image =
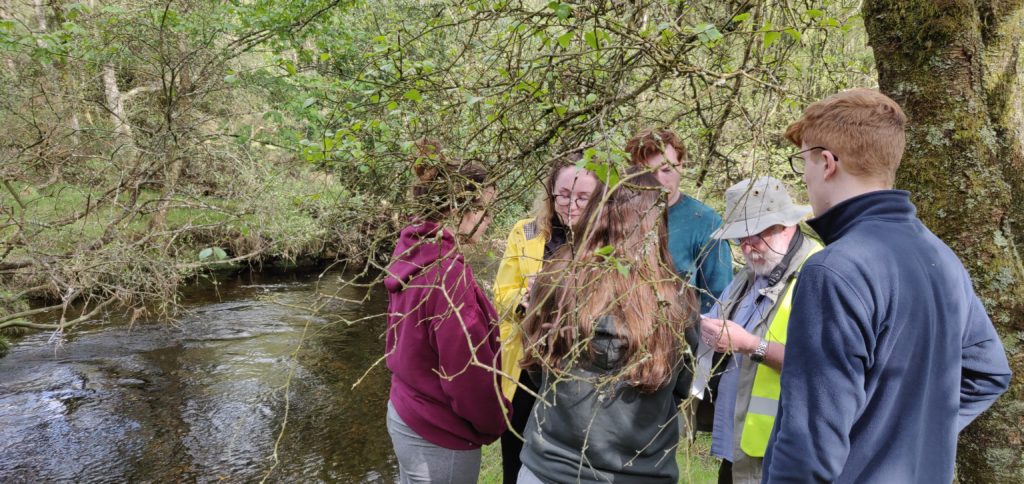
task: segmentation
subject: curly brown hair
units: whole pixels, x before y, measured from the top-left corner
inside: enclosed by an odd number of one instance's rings
[[[413,210],[417,216],[434,221],[440,220],[454,213],[460,213],[468,209],[479,208],[478,201],[481,194],[486,188],[495,186],[495,181],[489,180],[487,169],[476,162],[465,162],[447,157],[441,149],[440,143],[436,139],[424,138],[416,142],[418,155],[412,164],[415,179],[412,186],[411,194]]]

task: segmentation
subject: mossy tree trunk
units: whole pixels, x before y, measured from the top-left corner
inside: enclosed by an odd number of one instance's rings
[[[876,61],[880,88],[903,106],[909,118],[907,151],[897,178],[897,187],[911,190],[924,222],[956,251],[973,277],[975,286],[1002,338],[1015,373],[1009,392],[961,434],[958,456],[958,477],[961,482],[1024,482],[1024,384],[1024,270],[1021,258],[1024,249],[1024,120],[1021,48],[1024,37],[1024,0],[865,0],[863,14]]]

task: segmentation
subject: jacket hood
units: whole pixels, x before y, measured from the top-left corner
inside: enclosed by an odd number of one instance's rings
[[[425,269],[441,259],[454,257],[461,258],[456,249],[454,236],[435,222],[429,221],[416,221],[402,230],[396,245],[384,284],[387,290],[392,293],[400,292],[409,281]]]

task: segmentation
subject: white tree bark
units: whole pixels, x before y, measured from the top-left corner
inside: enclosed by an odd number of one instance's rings
[[[33,0],[33,4],[37,22],[37,25],[40,32],[47,32],[47,25],[45,11],[45,6],[42,0]]]
[[[10,0],[0,0],[0,20],[6,20],[13,19],[13,16],[10,4]],[[5,64],[9,71],[14,72],[16,69],[16,64],[12,58],[5,58]]]
[[[107,62],[102,69],[102,77],[107,108],[111,116],[111,120],[114,126],[115,133],[122,136],[131,136],[131,129],[127,122],[123,97],[117,83],[114,66]]]

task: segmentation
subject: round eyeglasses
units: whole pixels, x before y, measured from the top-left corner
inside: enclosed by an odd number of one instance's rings
[[[790,167],[795,174],[800,175],[804,175],[804,160],[802,156],[804,153],[815,150],[828,150],[828,148],[820,146],[816,146],[796,153],[789,156]],[[833,158],[837,163],[840,159],[833,153]]]
[[[577,209],[581,209],[585,207],[589,200],[589,197],[576,197],[569,195],[565,195],[560,194],[556,195],[553,195],[553,197],[555,204],[564,207],[570,206],[570,203],[574,204]]]

